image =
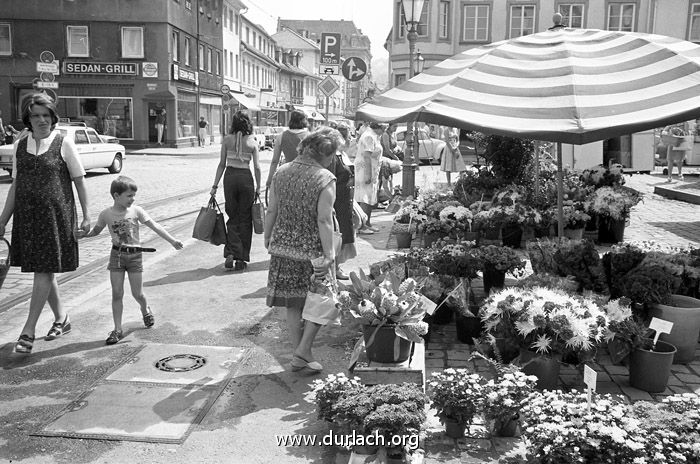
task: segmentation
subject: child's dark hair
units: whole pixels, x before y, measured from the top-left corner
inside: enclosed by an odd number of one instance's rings
[[[249,135],[253,133],[253,127],[248,115],[245,112],[237,111],[232,118],[231,129],[231,133],[234,134],[241,131],[242,135]]]
[[[119,195],[125,192],[130,190],[136,192],[138,189],[137,185],[134,180],[126,176],[119,176],[112,181],[110,188],[110,193],[113,197],[115,193]]]

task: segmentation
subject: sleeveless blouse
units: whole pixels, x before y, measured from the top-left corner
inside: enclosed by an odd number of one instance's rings
[[[319,195],[336,178],[330,171],[306,156],[299,156],[293,162],[284,164],[275,172],[272,181],[278,202],[278,212],[271,236],[269,251],[271,255],[297,260],[308,260],[322,256],[323,252],[317,221],[318,217],[317,210]]]
[[[244,136],[239,132],[231,134],[225,138],[224,143],[226,150],[226,166],[232,166],[234,160],[239,160],[248,163],[251,161],[254,148],[255,148],[254,141],[250,136]],[[233,147],[229,147],[229,141],[233,141]]]

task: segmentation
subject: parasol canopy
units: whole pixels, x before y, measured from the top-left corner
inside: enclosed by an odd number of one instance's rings
[[[663,126],[700,117],[700,46],[690,42],[660,35],[587,29],[558,28],[466,50],[433,66],[399,86],[391,89],[359,107],[355,118],[383,122],[421,121],[513,137],[574,144],[582,144]]]

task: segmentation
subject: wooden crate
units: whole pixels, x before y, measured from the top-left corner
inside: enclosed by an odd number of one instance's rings
[[[420,385],[425,391],[425,345],[422,343],[413,343],[413,352],[409,359],[401,363],[385,363],[367,362],[367,365],[357,365],[349,376],[358,376],[365,385],[390,384],[398,384],[406,382]]]

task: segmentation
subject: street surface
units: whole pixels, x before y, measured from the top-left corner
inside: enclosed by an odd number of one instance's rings
[[[275,435],[326,434],[328,425],[316,419],[314,407],[307,396],[312,378],[288,371],[290,357],[283,312],[264,305],[269,258],[259,236],[254,236],[251,262],[246,272],[227,272],[223,267],[222,248],[189,238],[197,211],[206,202],[219,154],[213,153],[190,156],[134,155],[126,158],[123,174],[133,177],[139,185],[136,201],[186,245],[178,252],[153,234],[146,234],[145,241],[159,250],[144,257],[144,291],[157,319],[153,329],[144,329],[137,306],[127,289],[124,299],[125,340],[110,347],[103,343],[112,326],[110,288],[104,258],[108,254],[109,236],[105,233],[91,240],[81,241],[81,267],[75,277],[61,284],[61,291],[74,328],[70,334],[49,343],[38,337],[31,356],[12,354],[12,347],[25,320],[28,302],[24,299],[12,305],[6,302],[30,288],[32,282],[13,269],[7,281],[16,286],[1,290],[0,305],[0,462],[25,463],[251,463],[346,463],[349,455],[333,447],[276,446]],[[237,367],[235,377],[182,445],[31,436],[66,405],[88,390],[139,347],[153,343],[166,344],[243,347],[250,350],[251,356]],[[700,236],[700,207],[652,195],[653,186],[665,182],[663,176],[633,175],[626,184],[646,193],[644,202],[635,208],[625,238],[632,240],[655,240],[675,245],[697,244]],[[348,326],[322,328],[314,346],[315,357],[325,366],[324,374],[345,372],[350,352],[359,332]],[[358,257],[342,266],[347,272],[368,266],[394,253],[389,235],[392,215],[377,210],[372,219],[382,232],[357,238]],[[93,217],[110,202],[109,184],[115,175],[99,172],[89,174],[87,181]],[[490,462],[464,456],[451,447],[438,455],[426,455],[426,463]],[[415,183],[424,187],[445,179],[436,167],[420,166]],[[47,307],[38,323],[37,336],[44,336],[53,319]],[[262,179],[266,177],[272,153],[268,150],[261,155]],[[0,196],[3,202],[9,183],[0,180]],[[686,175],[685,185],[691,186],[700,180]],[[456,366],[466,360],[456,359],[447,363]],[[396,185],[402,181],[400,173],[393,178]],[[694,386],[700,390],[700,379]]]

